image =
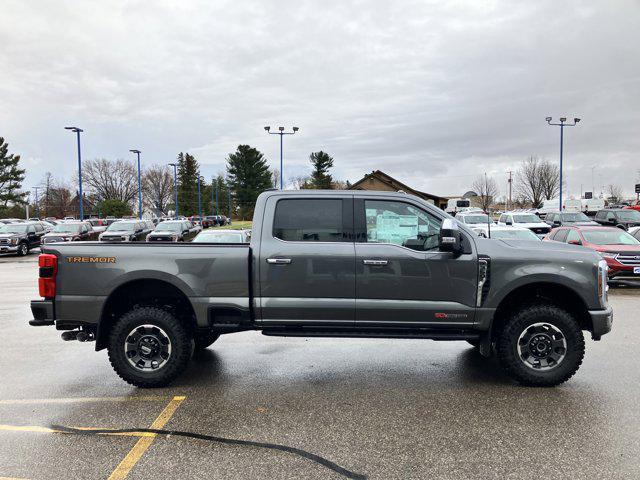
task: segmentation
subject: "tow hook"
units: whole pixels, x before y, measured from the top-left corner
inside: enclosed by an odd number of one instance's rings
[[[64,331],[61,335],[62,341],[72,341],[76,340],[80,342],[87,342],[94,341],[95,337],[93,333],[88,331],[80,330],[72,330],[70,331]]]

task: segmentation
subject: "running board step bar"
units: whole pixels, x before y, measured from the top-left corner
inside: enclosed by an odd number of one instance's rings
[[[369,338],[414,338],[438,340],[478,340],[482,334],[476,331],[431,329],[400,329],[368,328],[330,327],[332,328],[310,327],[280,327],[276,328],[270,327],[262,330],[262,334],[266,336],[307,337],[326,337]]]

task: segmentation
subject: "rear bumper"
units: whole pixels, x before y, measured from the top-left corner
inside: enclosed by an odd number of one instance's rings
[[[595,340],[599,340],[601,336],[611,331],[612,327],[613,319],[613,311],[611,306],[609,306],[603,310],[593,310],[589,311],[592,323],[593,328],[592,333],[592,338]]]
[[[33,316],[33,319],[28,322],[32,326],[49,326],[55,324],[54,302],[51,300],[31,300],[31,308]]]

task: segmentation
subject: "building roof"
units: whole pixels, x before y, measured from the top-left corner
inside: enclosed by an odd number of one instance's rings
[[[350,188],[352,190],[368,190],[366,187],[366,182],[376,180],[388,186],[393,191],[404,191],[405,193],[412,194],[421,198],[434,201],[435,203],[446,202],[449,198],[434,195],[414,189],[385,173],[379,170],[373,170],[370,174],[366,174],[362,179],[354,183]]]

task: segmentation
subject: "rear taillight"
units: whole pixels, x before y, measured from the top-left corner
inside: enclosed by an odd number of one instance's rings
[[[56,278],[58,267],[57,256],[50,254],[41,254],[39,257],[39,292],[41,297],[48,298],[54,298],[56,294]]]

